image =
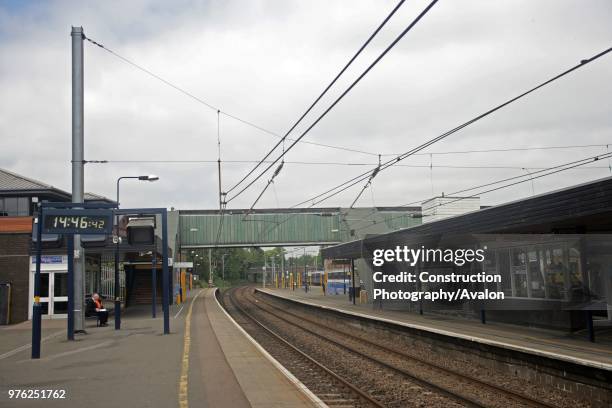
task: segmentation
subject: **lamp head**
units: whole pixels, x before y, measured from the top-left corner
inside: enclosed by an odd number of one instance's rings
[[[139,176],[138,179],[142,181],[149,181],[151,182],[159,180],[159,177],[155,175],[145,175],[143,176]]]

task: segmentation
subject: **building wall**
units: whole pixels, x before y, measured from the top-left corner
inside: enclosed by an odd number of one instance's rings
[[[0,282],[11,284],[10,322],[12,324],[27,320],[28,316],[28,300],[29,296],[28,292],[29,278],[29,256],[30,234],[16,233],[5,233],[0,235]]]
[[[456,216],[475,211],[480,209],[480,197],[435,197],[422,203],[422,209],[423,223],[427,223],[437,221],[446,218]]]

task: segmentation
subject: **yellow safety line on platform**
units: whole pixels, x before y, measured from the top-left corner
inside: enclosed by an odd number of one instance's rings
[[[181,373],[179,383],[178,402],[180,408],[188,408],[188,381],[189,365],[190,337],[190,324],[193,306],[196,299],[202,292],[200,290],[192,300],[189,307],[188,312],[185,318],[185,325],[184,344]]]

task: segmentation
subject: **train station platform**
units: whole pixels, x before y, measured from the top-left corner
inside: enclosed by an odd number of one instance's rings
[[[319,287],[314,287],[307,293],[302,288],[294,290],[289,289],[257,288],[259,291],[300,303],[333,310],[367,319],[372,319],[402,326],[412,329],[448,336],[486,345],[494,346],[589,367],[612,371],[612,332],[604,333],[598,336],[596,344],[588,342],[585,335],[572,335],[556,331],[497,323],[482,324],[478,321],[430,314],[420,315],[413,312],[391,311],[374,308],[372,304],[352,304],[346,295],[323,295]]]
[[[194,347],[190,357],[189,400],[196,407],[251,407],[294,408],[324,406],[303,384],[287,371],[252,339],[246,332],[235,323],[218,302],[213,289],[206,289],[194,305],[193,314],[192,343]]]
[[[96,327],[95,320],[85,320],[86,334],[76,334],[74,342],[66,339],[66,319],[42,319],[41,359],[31,359],[31,321],[0,328],[0,407],[35,407],[54,408],[79,407],[104,408],[114,406],[169,407],[177,406],[177,383],[179,378],[183,338],[185,310],[174,304],[170,309],[170,335],[163,335],[163,320],[160,306],[156,319],[151,318],[151,307],[127,310],[123,316],[121,330],[116,331],[111,317],[107,327]],[[9,398],[9,390],[58,391],[55,397],[47,398],[33,396],[27,399]]]
[[[74,341],[66,340],[66,319],[43,320],[43,337],[40,360],[30,359],[31,321],[0,328],[0,407],[35,407],[56,408],[75,407],[104,408],[116,406],[167,408],[265,407],[296,408],[321,406],[320,400],[257,345],[234,323],[217,302],[212,289],[191,290],[192,297],[181,305],[172,305],[170,312],[170,334],[163,335],[163,315],[159,306],[156,318],[152,318],[150,306],[129,308],[123,316],[121,330],[115,331],[112,316],[107,327],[96,327],[95,321],[86,320],[87,334],[77,335]],[[9,398],[9,390],[59,390],[64,398],[35,398],[21,399]]]

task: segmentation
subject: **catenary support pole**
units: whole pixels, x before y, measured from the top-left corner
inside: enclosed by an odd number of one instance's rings
[[[209,269],[209,277],[208,281],[209,287],[212,287],[213,282],[212,263],[212,250],[210,247],[208,251]]]
[[[42,313],[40,301],[40,291],[41,279],[40,275],[41,269],[41,258],[42,248],[41,244],[42,234],[42,224],[43,210],[40,203],[39,207],[36,230],[37,241],[36,248],[36,266],[34,280],[34,296],[32,320],[32,338],[31,359],[40,359],[41,339],[41,323]]]
[[[266,282],[267,262],[267,257],[265,257],[264,260],[264,265],[262,273],[262,288],[266,289],[265,288]]]
[[[82,27],[72,27],[71,35],[72,39],[72,203],[84,203],[84,69],[83,46],[84,33]],[[74,265],[74,314],[75,332],[84,332],[84,315],[83,311],[84,297],[84,279],[85,259],[79,235],[74,235],[75,249],[78,256]]]

